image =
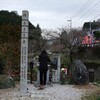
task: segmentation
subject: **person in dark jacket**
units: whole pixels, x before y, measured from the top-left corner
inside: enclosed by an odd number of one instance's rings
[[[47,74],[48,68],[48,62],[50,62],[50,60],[47,54],[46,50],[43,50],[40,55],[39,58],[40,66],[39,64],[40,77],[40,89],[44,88],[44,85],[46,85]]]

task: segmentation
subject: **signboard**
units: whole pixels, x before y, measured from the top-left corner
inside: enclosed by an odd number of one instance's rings
[[[21,65],[20,70],[20,91],[23,92],[27,92],[27,73],[28,59],[28,34],[29,30],[28,32],[29,20],[28,22],[29,16],[29,12],[25,10],[23,11],[22,12],[22,21],[21,36],[21,56],[20,67]]]

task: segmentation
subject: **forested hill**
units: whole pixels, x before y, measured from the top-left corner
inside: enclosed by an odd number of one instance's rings
[[[18,12],[14,11],[12,11],[10,12],[5,10],[1,10],[3,11],[0,11],[0,26],[4,24],[8,24],[17,26],[21,26],[21,16],[16,13]],[[36,27],[29,22],[29,27],[30,29],[34,29]]]
[[[20,52],[21,36],[21,21],[22,19],[20,15],[19,15],[14,11],[11,12],[3,10],[1,11],[0,12],[0,64],[4,65],[3,66],[4,71],[5,69],[5,73],[10,73],[15,70],[17,70],[15,71],[19,70],[20,64]],[[35,28],[34,24],[33,26],[31,22],[29,22],[29,40],[33,40],[37,42],[39,41],[39,37],[41,37],[41,29],[38,24]],[[35,44],[40,44],[38,43],[37,43]],[[33,42],[32,43],[33,45]],[[29,45],[30,47],[30,44]]]
[[[0,11],[0,43],[4,43],[13,42],[19,41],[21,36],[21,20],[22,20],[21,16],[16,13],[18,12],[12,11],[10,12],[5,10],[1,10],[3,11]],[[41,30],[38,24],[36,27],[30,22],[29,23],[29,40],[31,38],[32,39],[37,37],[41,37]]]

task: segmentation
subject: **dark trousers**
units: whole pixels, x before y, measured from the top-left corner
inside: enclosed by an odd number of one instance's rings
[[[46,85],[47,75],[47,71],[44,72],[40,71],[40,85]]]

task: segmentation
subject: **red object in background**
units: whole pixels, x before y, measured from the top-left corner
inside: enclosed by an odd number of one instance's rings
[[[86,36],[88,35],[84,36],[82,43],[83,44],[90,44],[88,45],[92,44],[92,36]]]

